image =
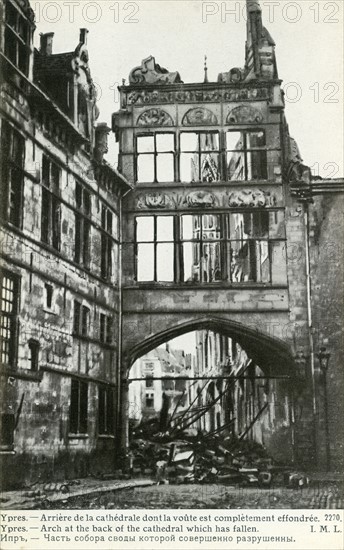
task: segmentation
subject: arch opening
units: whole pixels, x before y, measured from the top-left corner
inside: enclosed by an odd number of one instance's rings
[[[154,438],[166,443],[183,438],[207,444],[220,436],[231,447],[242,443],[260,446],[273,455],[291,460],[293,407],[292,384],[294,369],[290,351],[284,343],[236,323],[213,317],[199,319],[172,327],[145,340],[132,349],[129,358],[129,387],[128,398],[131,441]],[[281,437],[286,443],[281,447]]]

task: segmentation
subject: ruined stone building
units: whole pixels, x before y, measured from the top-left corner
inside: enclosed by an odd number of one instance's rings
[[[7,0],[1,4],[1,184],[2,188],[1,287],[1,471],[8,485],[37,479],[75,477],[98,471],[110,471],[128,446],[129,384],[133,362],[164,343],[189,331],[212,331],[236,343],[234,399],[237,432],[242,434],[264,407],[269,383],[281,411],[275,423],[262,414],[254,432],[258,441],[263,428],[269,431],[270,449],[305,466],[340,468],[343,460],[343,339],[342,316],[343,244],[343,180],[313,179],[289,133],[273,38],[264,27],[258,1],[247,0],[247,30],[244,66],[221,73],[215,82],[183,83],[180,74],[160,67],[151,55],[131,71],[128,84],[120,86],[120,110],[113,115],[112,129],[119,144],[118,172],[106,160],[108,126],[97,122],[98,112],[87,47],[87,29],[81,29],[75,51],[54,55],[52,33],[42,35],[39,52],[33,48],[34,15],[27,0]],[[328,401],[318,355],[324,346],[330,354],[327,376]],[[217,412],[230,422],[230,412],[217,410],[207,429],[214,427]],[[200,401],[214,400],[216,383]],[[247,366],[252,380],[242,377]]]
[[[131,368],[130,377],[132,381],[129,388],[129,402],[128,413],[129,419],[137,423],[151,419],[160,419],[163,407],[171,416],[178,405],[178,415],[189,405],[192,394],[188,392],[189,387],[186,378],[194,375],[190,355],[181,350],[175,349],[167,342],[165,345],[150,351],[135,362]]]
[[[118,401],[117,365],[119,316],[118,263],[119,233],[119,206],[122,193],[129,189],[127,182],[103,158],[106,148],[108,126],[96,123],[98,113],[87,48],[87,30],[82,28],[74,51],[61,54],[53,53],[53,33],[42,35],[39,51],[33,49],[34,15],[27,1],[8,1],[1,7],[1,66],[3,78],[1,89],[2,216],[1,321],[1,387],[2,393],[1,440],[2,470],[9,485],[22,480],[47,479],[51,475],[73,477],[92,471],[113,466],[115,447],[115,411]]]

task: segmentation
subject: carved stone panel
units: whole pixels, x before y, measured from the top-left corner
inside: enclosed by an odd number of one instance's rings
[[[166,90],[162,87],[153,90],[137,89],[124,92],[125,96],[124,105],[131,105],[168,104],[181,103],[179,104],[196,103],[215,103],[231,101],[231,102],[246,101],[257,101],[269,99],[272,93],[269,88],[264,87],[260,88],[221,89],[199,90],[190,90],[186,89],[180,90]]]
[[[247,189],[233,192],[229,195],[228,204],[231,207],[268,207],[275,206],[277,201],[275,195],[269,191],[257,190],[253,190]]]
[[[136,203],[137,209],[159,209],[170,208],[174,209],[181,208],[205,208],[214,207],[216,203],[216,196],[208,191],[194,191],[186,194],[185,192],[178,193],[174,192],[170,195],[160,192],[152,192],[144,194],[138,196]]]
[[[227,124],[235,124],[260,123],[263,121],[263,117],[260,111],[249,105],[240,105],[231,110],[228,115],[226,121]]]
[[[203,107],[191,109],[184,115],[182,122],[183,126],[191,125],[189,126],[206,125],[217,125],[218,123],[216,115],[212,111],[208,109]]]
[[[170,200],[168,195],[162,193],[156,192],[157,193],[148,193],[144,195],[140,195],[137,200],[137,208],[141,209],[150,208],[155,208],[159,209],[164,208],[170,206]]]
[[[186,201],[189,207],[213,207],[215,204],[215,197],[213,194],[206,191],[196,191],[189,193],[186,198]]]
[[[152,108],[143,112],[138,118],[137,122],[137,126],[145,126],[149,127],[154,126],[173,126],[173,121],[170,115],[165,111],[159,108]]]

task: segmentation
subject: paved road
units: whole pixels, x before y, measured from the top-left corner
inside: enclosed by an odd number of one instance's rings
[[[283,487],[274,488],[269,490],[256,488],[243,488],[220,485],[164,485],[121,490],[97,495],[88,495],[71,499],[59,503],[59,508],[86,509],[169,509],[238,509],[242,508],[255,509],[277,508],[296,509],[304,508],[309,509],[341,509],[343,505],[343,487],[335,483],[322,483],[303,489],[290,489]]]

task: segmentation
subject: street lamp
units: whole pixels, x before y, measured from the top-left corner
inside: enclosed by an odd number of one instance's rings
[[[326,351],[326,347],[321,347],[320,351],[317,355],[319,362],[320,368],[322,372],[323,376],[324,388],[324,402],[325,424],[326,451],[326,468],[328,472],[330,469],[330,440],[329,435],[328,412],[327,385],[327,374],[329,363],[331,353]]]

